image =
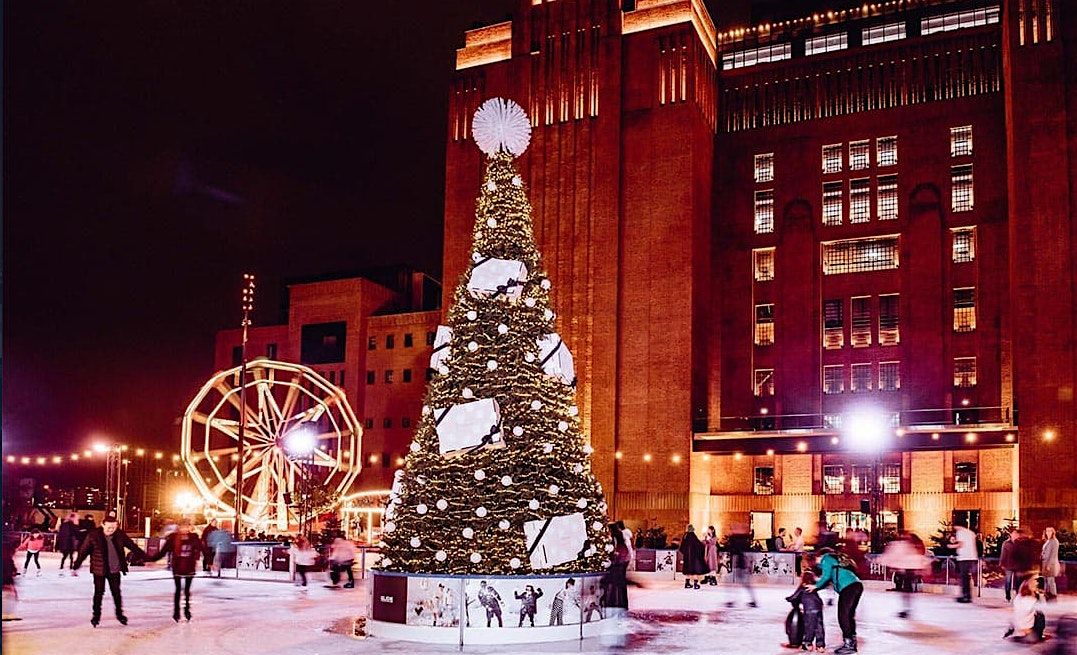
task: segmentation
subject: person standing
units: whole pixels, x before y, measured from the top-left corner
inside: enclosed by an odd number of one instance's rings
[[[178,523],[177,530],[168,537],[160,551],[148,560],[157,562],[171,552],[170,564],[175,587],[173,609],[173,620],[178,623],[180,616],[180,597],[182,586],[184,601],[184,616],[187,621],[191,621],[190,600],[190,590],[196,572],[198,559],[202,554],[204,545],[202,540],[195,532],[191,519],[183,519]]]
[[[804,545],[803,529],[797,526],[794,531],[792,541],[788,546],[781,549],[782,551],[799,553],[803,551]]]
[[[235,553],[236,549],[232,539],[231,533],[227,530],[221,529],[216,529],[209,536],[209,545],[213,552],[213,558],[211,566],[211,573],[215,571],[217,579],[221,577],[221,571],[229,555]]]
[[[714,526],[708,526],[704,541],[705,559],[708,571],[703,581],[708,582],[713,586],[717,586],[718,552],[718,542]]]
[[[1004,588],[1005,598],[1007,602],[1012,602],[1012,592],[1016,591],[1014,583],[1016,574],[1015,565],[1014,544],[1017,538],[1017,531],[1012,529],[1008,531],[1008,538],[1003,542],[1000,552],[1000,560],[999,564],[1004,572]]]
[[[957,522],[954,527],[954,533],[950,541],[950,548],[956,551],[956,560],[957,570],[961,583],[961,595],[955,600],[960,603],[972,603],[971,591],[972,585],[972,578],[975,573],[978,556],[976,541],[976,535],[962,522]]]
[[[522,627],[525,618],[529,619],[531,627],[534,627],[534,620],[537,610],[537,600],[544,594],[541,588],[537,589],[531,584],[525,586],[524,590],[514,592],[515,599],[522,601],[519,613],[519,622],[518,627]]]
[[[99,624],[104,590],[107,583],[115,605],[116,619],[125,626],[129,620],[123,613],[121,590],[121,576],[128,572],[127,551],[139,559],[146,559],[146,554],[118,527],[118,518],[115,511],[106,512],[101,528],[92,529],[82,543],[73,567],[76,571],[86,558],[90,556],[90,570],[94,580],[94,591],[91,623],[95,628]]]
[[[1059,558],[1059,542],[1056,536],[1055,528],[1047,527],[1044,532],[1044,541],[1041,551],[1041,575],[1045,578],[1044,590],[1047,601],[1054,601],[1057,595],[1056,577],[1060,575],[1061,569]]]
[[[295,582],[297,586],[307,587],[307,573],[315,564],[317,556],[317,552],[311,547],[310,543],[305,536],[299,535],[296,540],[289,550],[289,554],[295,564],[295,569],[299,576],[300,581]]]
[[[352,569],[355,558],[355,549],[353,543],[339,534],[331,544],[329,557],[331,570],[330,577],[332,587],[337,587],[343,572],[347,572],[348,582],[344,584],[344,588],[354,588],[354,574]]]
[[[62,555],[60,566],[60,575],[63,576],[65,571],[65,562],[69,567],[73,566],[75,555],[78,549],[78,515],[73,512],[68,515],[66,520],[62,523],[58,531],[57,540],[57,549]]]
[[[854,569],[855,564],[846,558],[840,559],[831,549],[825,548],[820,551],[821,555],[818,559],[820,574],[814,589],[818,591],[831,584],[838,595],[838,618],[844,644],[833,652],[837,655],[857,652],[856,623],[855,618],[858,605],[863,592],[863,586]]]
[[[217,518],[213,518],[208,524],[201,534],[201,539],[203,551],[203,572],[210,575],[211,566],[214,560],[214,549],[212,545],[212,534],[218,530]]]
[[[779,528],[777,535],[773,538],[773,546],[772,551],[780,552],[785,550],[786,546],[785,542],[786,538],[786,528]]]
[[[631,568],[635,553],[634,536],[631,530],[626,526],[622,520],[618,520],[616,523],[616,527],[620,530],[622,538],[627,548],[629,565]]]
[[[44,547],[44,536],[38,529],[34,529],[19,545],[17,550],[21,550],[25,548],[27,552],[24,564],[24,576],[26,573],[32,558],[37,568],[36,574],[39,578],[41,574],[41,567],[39,559],[40,552]]]
[[[477,596],[480,603],[485,609],[486,613],[487,628],[491,627],[492,620],[496,618],[500,627],[504,627],[503,625],[501,604],[502,600],[497,590],[485,581],[481,581],[479,590]]]
[[[682,572],[685,577],[685,589],[691,588],[700,589],[700,580],[707,571],[707,565],[704,555],[704,546],[697,536],[692,525],[688,525],[686,531],[679,548],[682,558]]]
[[[787,635],[790,647],[798,646],[803,650],[807,651],[826,652],[825,633],[823,618],[823,603],[816,590],[817,579],[811,571],[806,571],[801,575],[800,584],[794,593],[785,599],[793,605],[793,611],[787,619]],[[794,619],[798,614],[800,618],[799,630],[790,629],[790,619]]]

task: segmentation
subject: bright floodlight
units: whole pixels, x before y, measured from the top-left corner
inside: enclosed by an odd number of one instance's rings
[[[308,456],[315,448],[315,436],[307,429],[297,429],[289,433],[286,437],[285,442],[285,446],[289,453],[295,456]]]
[[[95,452],[101,453],[105,452],[109,449],[107,445],[98,441],[97,443],[94,443],[92,447]]]
[[[888,434],[888,427],[886,418],[882,413],[872,410],[862,410],[847,416],[843,422],[843,433],[846,441],[853,450],[873,452],[883,450],[886,446]]]
[[[185,513],[193,511],[200,504],[200,500],[195,494],[185,491],[177,494],[175,498],[175,508],[180,511]]]

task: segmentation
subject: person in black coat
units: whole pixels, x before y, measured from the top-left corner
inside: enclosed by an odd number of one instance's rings
[[[125,626],[128,621],[123,612],[120,584],[122,575],[128,573],[126,550],[139,559],[146,559],[146,554],[123,531],[118,529],[118,519],[115,511],[110,511],[106,515],[101,528],[91,531],[82,543],[73,567],[76,571],[86,558],[90,556],[90,571],[94,578],[94,591],[91,624],[95,627],[99,624],[105,585],[107,581],[114,602],[117,620]]]
[[[804,571],[796,591],[785,599],[793,605],[793,609],[786,621],[786,628],[790,647],[798,646],[803,650],[810,651],[825,652],[825,633],[823,619],[823,603],[815,588],[817,583],[815,575],[810,571]]]
[[[73,568],[75,556],[78,550],[79,544],[79,534],[78,515],[73,511],[61,525],[58,531],[56,543],[57,550],[61,551],[62,557],[60,567],[62,576],[66,563]]]
[[[706,575],[709,571],[705,556],[703,544],[696,535],[692,525],[688,525],[686,531],[679,548],[682,558],[682,571],[685,576],[685,588],[692,588],[699,589],[702,576]]]

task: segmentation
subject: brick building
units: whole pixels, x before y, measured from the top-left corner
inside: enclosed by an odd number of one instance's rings
[[[578,359],[580,415],[596,449],[594,465],[617,515],[638,523],[653,518],[675,532],[687,520],[721,529],[748,522],[760,539],[779,526],[866,525],[871,516],[930,535],[944,519],[967,518],[988,532],[1012,517],[1035,529],[1050,524],[1073,529],[1077,513],[1077,423],[1073,395],[1077,372],[1074,244],[1077,239],[1077,83],[1077,14],[1059,0],[902,0],[875,4],[722,2],[716,23],[700,0],[517,0],[511,21],[470,31],[456,57],[447,133],[444,279],[454,280],[467,267],[474,202],[484,164],[469,134],[469,117],[486,97],[507,96],[526,108],[534,125],[531,146],[518,163],[532,197],[536,238],[552,281],[560,331]]]

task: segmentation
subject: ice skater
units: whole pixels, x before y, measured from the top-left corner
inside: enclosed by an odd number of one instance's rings
[[[36,574],[39,578],[41,574],[41,567],[39,559],[39,555],[44,546],[44,536],[38,529],[34,529],[19,545],[18,550],[26,549],[26,555],[23,574],[27,573],[29,564],[32,558],[36,566]]]
[[[189,622],[192,617],[190,607],[190,595],[191,587],[197,568],[197,562],[202,555],[204,544],[194,530],[193,522],[189,519],[180,520],[175,532],[171,534],[157,554],[149,558],[149,561],[157,561],[171,553],[170,563],[175,587],[173,610],[173,620],[179,623],[181,587],[184,599],[184,618]]]
[[[128,572],[127,551],[133,556],[145,560],[146,554],[123,531],[118,529],[118,518],[115,511],[109,511],[105,516],[101,527],[91,530],[82,543],[73,568],[77,571],[86,557],[90,557],[90,570],[94,580],[94,589],[91,624],[95,627],[99,624],[104,590],[107,583],[115,605],[116,619],[125,626],[129,621],[123,612],[121,589],[122,576]]]
[[[839,555],[829,548],[823,548],[818,559],[818,565],[821,572],[814,588],[818,591],[830,585],[838,592],[838,618],[844,643],[833,652],[837,655],[857,652],[857,644],[855,615],[864,588],[856,572],[855,563],[843,554]]]
[[[310,543],[305,536],[299,535],[296,540],[289,550],[289,554],[292,558],[295,565],[295,570],[299,577],[299,581],[295,582],[297,586],[307,587],[307,572],[316,564],[317,552],[311,547]]]
[[[753,608],[757,607],[755,593],[751,583],[751,574],[746,553],[751,549],[751,538],[746,525],[733,525],[734,532],[729,535],[728,546],[735,581],[746,590],[749,597],[748,607]],[[736,603],[729,601],[726,606],[733,607]]]
[[[1043,611],[1045,600],[1039,577],[1033,577],[1024,581],[1013,601],[1012,622],[1002,638],[1011,638],[1015,640],[1036,643],[1043,640],[1046,623]]]
[[[535,625],[534,621],[537,610],[537,604],[538,598],[542,597],[543,593],[541,588],[537,589],[532,585],[526,585],[522,592],[518,591],[514,592],[514,597],[522,602],[519,612],[519,622],[518,627],[522,627],[525,618],[529,619],[531,627]]]
[[[551,611],[549,625],[563,625],[564,613],[565,607],[570,599],[579,609],[580,605],[579,598],[575,591],[575,582],[574,578],[569,578],[566,582],[564,588],[556,594],[551,605]]]
[[[685,577],[685,589],[693,588],[700,589],[700,582],[708,572],[708,566],[705,556],[704,546],[695,533],[694,526],[688,525],[680,545],[679,550],[682,556],[682,571]]]
[[[78,538],[78,517],[77,513],[72,512],[61,525],[58,531],[56,547],[62,556],[60,566],[60,574],[62,577],[65,573],[65,563],[69,567],[73,567],[74,559],[79,547]]]
[[[11,541],[4,539],[2,549],[2,595],[3,621],[16,621],[22,619],[17,616],[18,600],[18,595],[14,579],[17,575],[17,566],[14,560],[15,554],[15,547]]]
[[[213,518],[204,529],[201,535],[201,540],[203,548],[203,572],[209,576],[211,573],[211,569],[214,559],[214,552],[212,535],[219,529],[217,519]]]
[[[790,641],[789,646],[794,647],[798,646],[805,651],[825,652],[825,632],[823,618],[823,603],[816,589],[817,579],[811,571],[804,571],[801,576],[800,585],[793,594],[786,598],[793,606],[799,620],[799,629],[790,631],[787,618],[787,631]]]
[[[498,592],[492,586],[488,585],[486,581],[482,581],[477,595],[480,603],[486,610],[486,614],[487,628],[491,627],[492,619],[496,617],[499,627],[503,627],[502,613],[501,604],[502,600]]]
[[[339,534],[331,544],[329,557],[331,569],[330,573],[331,587],[336,589],[342,576],[346,572],[349,581],[344,584],[344,588],[354,588],[354,574],[352,569],[355,558],[355,549],[353,543]]]

